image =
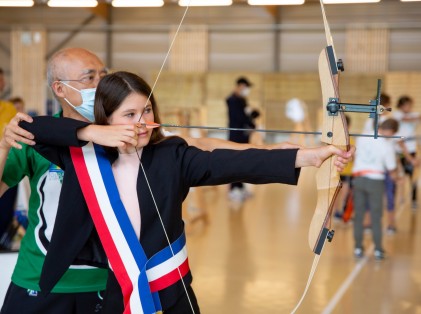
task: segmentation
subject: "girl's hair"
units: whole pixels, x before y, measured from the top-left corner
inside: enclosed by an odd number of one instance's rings
[[[401,108],[404,105],[409,102],[412,103],[413,101],[411,97],[407,96],[403,96],[401,97],[400,97],[397,104],[397,108]]]
[[[95,123],[99,125],[108,125],[108,119],[113,112],[119,107],[126,97],[133,93],[136,93],[148,97],[151,95],[149,99],[152,105],[152,109],[154,114],[154,122],[159,124],[161,121],[159,115],[157,104],[154,97],[151,93],[151,88],[144,80],[135,74],[123,71],[118,71],[104,76],[100,81],[96,90],[94,110]],[[161,131],[161,126],[153,129],[150,141],[151,145],[157,143],[163,140],[164,137]]]

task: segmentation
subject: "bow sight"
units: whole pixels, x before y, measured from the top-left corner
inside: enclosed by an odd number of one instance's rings
[[[338,98],[329,98],[329,102],[326,106],[329,116],[337,116],[339,112],[352,112],[369,113],[369,118],[374,118],[374,139],[378,138],[378,116],[386,111],[391,111],[391,108],[386,108],[380,104],[381,85],[381,81],[379,78],[378,82],[376,99],[370,101],[368,105],[364,104],[358,104],[340,103]],[[332,137],[334,135],[329,131],[328,137]]]

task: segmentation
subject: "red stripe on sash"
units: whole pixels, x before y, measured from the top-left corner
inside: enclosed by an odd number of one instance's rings
[[[126,304],[126,309],[125,313],[131,313],[129,300],[131,292],[133,291],[133,287],[130,278],[125,270],[123,262],[118,252],[108,228],[104,219],[94,191],[84,159],[82,149],[74,147],[69,147],[74,158],[79,158],[84,161],[79,163],[74,163],[75,168],[77,168],[76,172],[86,201],[93,220],[102,243],[113,268],[113,270],[116,274],[116,277],[122,289],[123,295],[124,297],[125,295],[124,304]]]
[[[149,284],[151,291],[154,292],[165,289],[180,280],[180,275],[178,271],[178,270],[179,269],[181,273],[181,277],[184,277],[189,271],[189,267],[188,258],[186,258],[186,260],[178,267],[180,268],[176,268],[170,272],[163,276],[153,281],[150,281]]]

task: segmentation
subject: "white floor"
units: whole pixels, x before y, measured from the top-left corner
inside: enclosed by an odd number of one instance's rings
[[[3,302],[7,289],[9,285],[14,266],[15,266],[18,254],[19,253],[0,253],[0,304],[3,304]]]

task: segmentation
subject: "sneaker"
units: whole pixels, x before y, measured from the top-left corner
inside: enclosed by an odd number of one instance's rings
[[[392,226],[388,226],[386,232],[388,235],[392,235],[396,234],[397,230],[396,227]]]
[[[381,260],[385,259],[385,254],[384,250],[380,250],[376,249],[374,252],[374,256],[376,260]]]
[[[354,251],[354,257],[360,259],[358,258],[362,258],[364,256],[364,252],[362,248],[355,248]]]

